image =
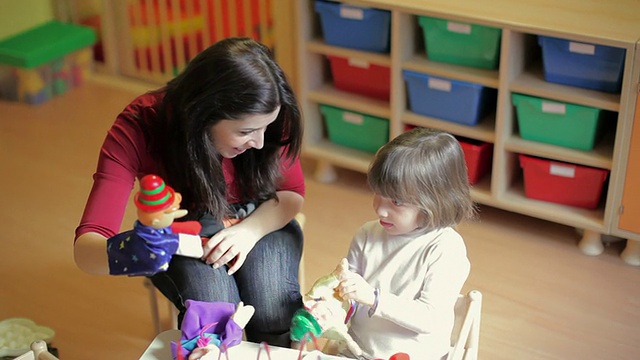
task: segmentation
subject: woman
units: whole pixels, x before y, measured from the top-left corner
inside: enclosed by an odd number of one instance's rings
[[[216,43],[196,56],[180,74],[163,88],[140,96],[125,108],[109,131],[100,152],[92,189],[80,224],[76,230],[74,253],[76,264],[87,273],[109,274],[106,241],[118,233],[135,179],[153,173],[160,175],[169,185],[182,195],[182,207],[190,211],[184,219],[201,221],[201,235],[210,238],[203,247],[203,259],[173,256],[167,271],[150,277],[156,287],[180,309],[179,322],[184,314],[186,300],[240,302],[255,306],[256,313],[245,329],[248,341],[264,341],[281,346],[290,346],[288,330],[293,313],[302,306],[297,275],[302,248],[302,232],[293,218],[303,208],[304,182],[299,160],[302,137],[302,121],[297,101],[282,71],[265,46],[247,38],[229,38]],[[250,212],[241,222],[226,228],[221,223],[239,213],[243,216]]]

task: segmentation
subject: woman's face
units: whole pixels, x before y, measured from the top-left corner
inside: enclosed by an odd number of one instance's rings
[[[222,120],[215,124],[211,129],[211,139],[216,150],[219,153],[225,158],[233,158],[251,148],[261,149],[264,144],[264,136],[267,126],[276,120],[280,107],[273,112],[268,114],[251,114],[241,119],[235,120]]]

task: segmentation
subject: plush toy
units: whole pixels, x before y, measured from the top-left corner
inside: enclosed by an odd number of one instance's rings
[[[167,270],[171,257],[177,254],[197,258],[203,256],[202,241],[199,235],[201,227],[197,221],[174,223],[174,219],[181,218],[187,214],[187,210],[180,209],[181,195],[165,184],[164,180],[156,175],[147,175],[140,179],[140,189],[134,196],[138,219],[131,230],[120,233],[107,240],[107,250],[111,275],[148,276]]]
[[[216,359],[228,349],[241,343],[243,334],[243,330],[255,312],[254,307],[240,302],[237,307],[233,303],[221,302],[210,302],[187,300],[185,303],[186,311],[181,324],[181,338],[179,342],[171,342],[171,347],[173,359],[203,359],[207,358]]]
[[[342,352],[347,349],[359,359],[369,359],[382,360],[364,353],[360,347],[348,333],[348,324],[357,306],[353,300],[343,300],[337,293],[336,289],[340,282],[340,275],[349,269],[348,260],[343,258],[333,272],[316,280],[309,291],[303,295],[303,302],[304,308],[298,310],[294,315],[290,331],[292,342],[302,342],[310,334],[317,337],[329,340],[321,352],[334,355]],[[388,360],[411,360],[406,353],[398,352],[391,356]]]
[[[337,352],[346,347],[356,356],[362,356],[362,350],[348,333],[348,323],[355,310],[356,304],[352,301],[343,299],[337,295],[335,289],[340,282],[339,277],[341,272],[348,269],[348,263],[346,259],[342,260],[333,272],[318,279],[303,297],[304,308],[298,310],[293,316],[291,330],[291,339],[296,342],[300,342],[309,332],[317,337],[328,339],[337,345]]]

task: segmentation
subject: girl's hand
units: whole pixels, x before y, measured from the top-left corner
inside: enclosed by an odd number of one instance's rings
[[[340,282],[336,289],[337,289],[338,293],[344,300],[351,299],[368,306],[372,306],[375,300],[374,288],[361,276],[359,274],[346,270],[342,270],[339,276]]]
[[[242,266],[246,259],[248,254],[255,245],[259,239],[253,234],[249,227],[245,226],[242,222],[233,226],[223,229],[210,238],[203,247],[204,255],[203,260],[215,268],[225,265],[230,265],[228,272],[229,276],[233,274]]]

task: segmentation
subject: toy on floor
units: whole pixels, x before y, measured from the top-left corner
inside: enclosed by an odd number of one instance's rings
[[[181,218],[187,214],[187,210],[180,209],[181,195],[166,184],[163,179],[156,175],[147,175],[140,179],[140,189],[134,196],[138,219],[134,224],[134,229],[115,235],[107,240],[107,250],[111,275],[148,276],[167,270],[171,258],[174,254],[199,258],[203,255],[202,241],[199,235],[201,228],[200,224],[196,221],[174,223],[174,219]]]
[[[324,338],[334,342],[338,346],[338,350],[347,347],[354,355],[361,356],[363,351],[348,333],[348,323],[355,309],[355,302],[348,300],[344,300],[338,296],[335,290],[339,283],[339,274],[344,270],[348,269],[348,263],[346,259],[342,260],[333,272],[318,279],[303,297],[304,308],[300,309],[294,314],[291,327],[291,341],[300,342],[309,332],[317,337]]]
[[[0,322],[0,359],[10,358],[12,359],[26,353],[30,351],[30,345],[38,340],[45,344],[44,349],[47,349],[46,344],[51,342],[56,332],[52,328],[45,326],[36,324],[32,319],[16,317],[5,319]]]
[[[233,303],[221,302],[207,302],[191,300],[187,300],[185,314],[181,324],[181,338],[179,343],[171,342],[171,348],[173,359],[203,359],[207,358],[218,359],[220,354],[232,347],[241,343],[243,334],[243,330],[255,312],[254,307],[240,302],[237,307]]]

